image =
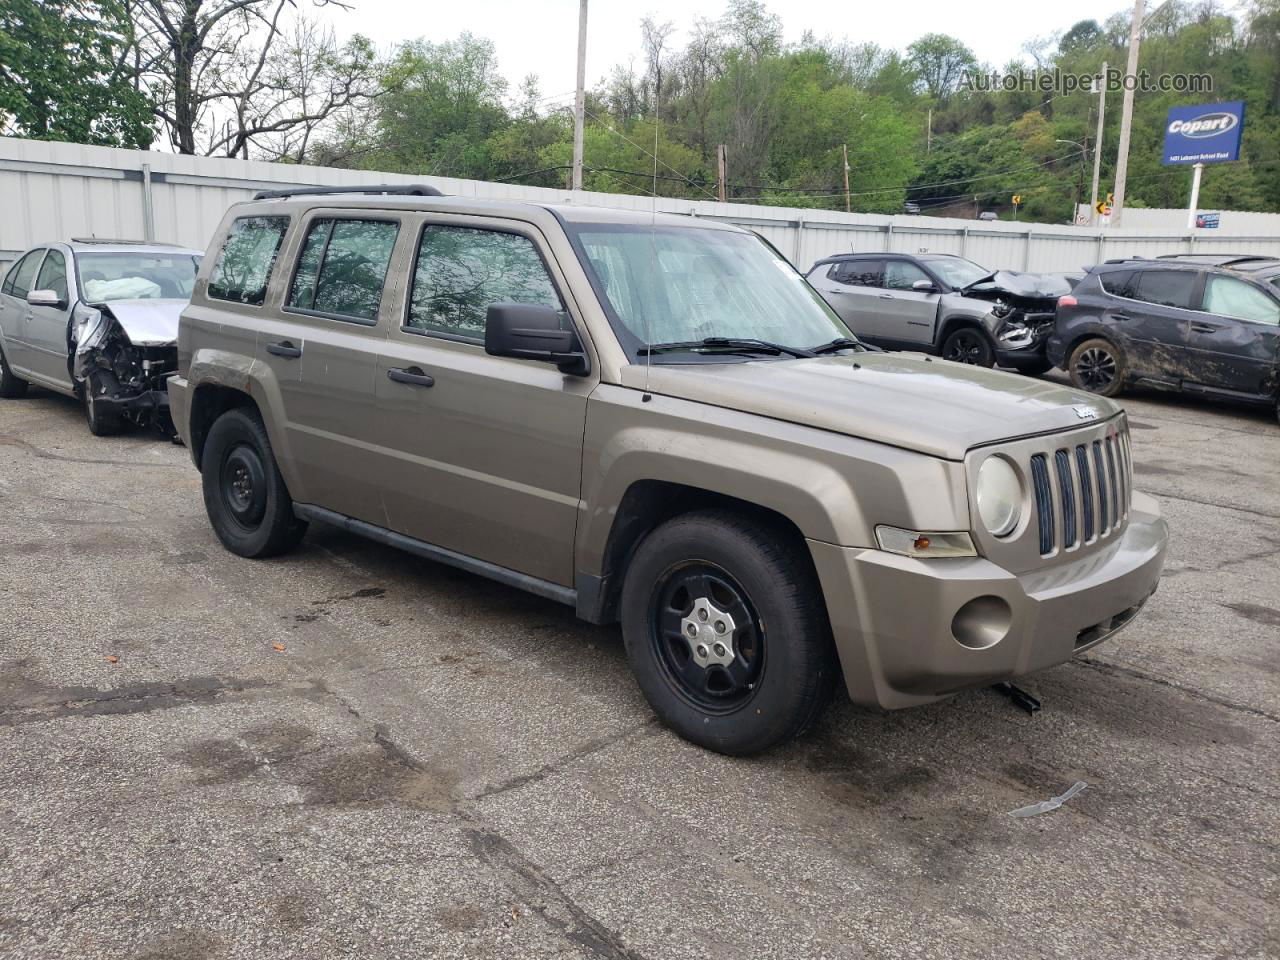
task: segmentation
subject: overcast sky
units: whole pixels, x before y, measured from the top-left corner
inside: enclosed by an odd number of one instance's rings
[[[978,5],[945,0],[841,3],[823,0],[773,0],[768,7],[782,17],[787,41],[797,41],[805,32],[902,49],[925,32],[941,32],[960,38],[982,60],[999,66],[1018,56],[1026,39],[1061,31],[1085,17],[1101,20],[1122,9],[1131,9],[1126,0],[1083,0],[1062,6],[1018,0],[991,0]],[[353,0],[353,12],[331,14],[340,36],[362,31],[381,47],[420,36],[432,41],[449,40],[465,30],[494,40],[500,65],[514,95],[518,82],[529,73],[539,75],[542,96],[571,94],[575,80],[578,0],[456,0],[450,3],[406,3],[401,0]],[[588,85],[594,85],[615,65],[634,57],[639,64],[640,20],[646,15],[676,24],[675,47],[683,46],[684,31],[699,17],[717,18],[728,5],[722,0],[590,0],[587,72]]]

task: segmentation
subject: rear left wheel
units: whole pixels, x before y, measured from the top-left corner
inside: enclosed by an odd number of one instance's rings
[[[28,383],[15,375],[10,368],[2,348],[0,348],[0,398],[15,399],[25,396],[28,389]]]

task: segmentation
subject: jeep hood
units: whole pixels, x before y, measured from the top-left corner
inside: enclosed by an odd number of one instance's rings
[[[1110,418],[1120,409],[1109,400],[1066,386],[1024,376],[955,363],[916,354],[870,352],[808,359],[715,363],[657,363],[649,371],[649,388],[652,393],[728,408],[900,447],[951,460],[961,460],[970,448],[994,442],[1069,429]],[[635,363],[622,369],[622,385],[643,390],[645,366]]]
[[[140,299],[136,300],[116,300],[92,305],[113,317],[134,346],[162,346],[177,343],[179,318],[188,301],[180,299]]]

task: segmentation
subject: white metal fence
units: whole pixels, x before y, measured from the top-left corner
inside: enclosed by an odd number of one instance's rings
[[[964,255],[993,268],[1038,271],[1074,270],[1109,257],[1187,252],[1280,253],[1280,229],[1272,228],[1252,234],[1194,235],[1184,231],[1131,229],[1107,230],[1069,226],[845,213],[779,207],[570,191],[478,181],[191,156],[0,137],[0,265],[36,242],[87,236],[155,240],[204,249],[228,204],[251,197],[256,190],[302,185],[357,185],[426,182],[454,195],[664,211],[728,221],[757,230],[802,269],[832,253],[856,251],[940,252]]]

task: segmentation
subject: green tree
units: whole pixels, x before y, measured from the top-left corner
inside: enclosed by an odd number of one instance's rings
[[[138,88],[131,26],[123,5],[115,0],[0,0],[0,131],[25,137],[127,147],[148,147],[154,138],[151,103],[146,93]]]

